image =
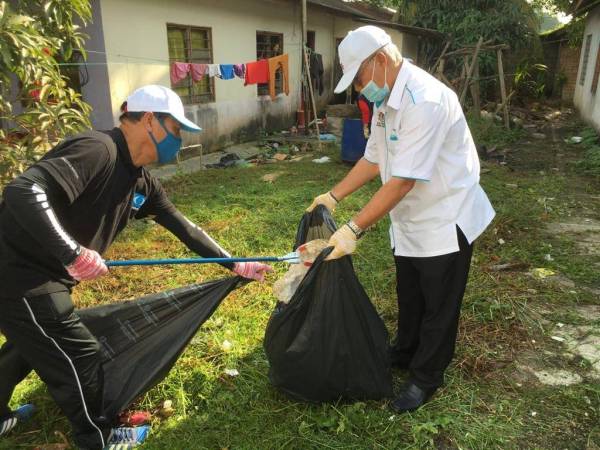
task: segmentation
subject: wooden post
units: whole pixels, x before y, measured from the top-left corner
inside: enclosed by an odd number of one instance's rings
[[[465,55],[463,58],[463,69],[462,71],[465,75],[464,84],[460,89],[461,95],[469,86],[469,80],[468,75],[470,71],[470,68],[469,55]],[[461,100],[461,105],[463,102],[463,100]],[[462,99],[462,94],[461,97]]]
[[[449,39],[439,57],[431,69],[431,73],[435,73],[439,63],[440,64],[441,64],[445,54],[447,51],[451,43],[451,42]],[[421,41],[419,39],[419,45]]]
[[[309,133],[310,103],[309,96],[304,82],[305,78],[301,74],[300,78],[302,87],[301,92],[301,100],[304,113],[305,134],[308,135]],[[307,0],[302,0],[302,10],[301,25],[302,37],[301,48],[304,49],[307,44]],[[304,68],[304,71],[308,80],[310,79],[309,68],[307,63],[305,65],[303,55],[302,57],[302,61],[300,65],[301,69]],[[304,54],[304,50],[302,50],[302,55]]]
[[[445,57],[443,60],[442,58],[437,66],[437,75],[438,79],[442,79],[440,78],[444,75],[445,63]]]
[[[475,116],[480,119],[481,115],[480,91],[479,76],[479,68],[478,59],[475,59],[474,63],[475,65],[473,74],[474,80],[470,87],[471,89],[471,93],[473,100],[473,107],[475,111]]]
[[[473,53],[473,61],[469,68],[469,70],[467,74],[466,81],[460,96],[460,100],[461,106],[464,102],[465,96],[470,83],[471,78],[474,70],[474,64],[478,57],[478,54],[483,43],[483,37],[480,37],[478,42]]]
[[[503,105],[503,111],[505,127],[510,128],[509,114],[508,111],[508,102],[506,94],[506,90],[504,74],[502,59],[502,49],[498,49],[497,52],[498,68],[500,84],[501,97]]]
[[[303,47],[304,62],[306,66],[306,76],[309,89],[310,96],[314,118],[316,131],[317,135],[318,146],[319,152],[321,149],[321,144],[320,131],[318,122],[318,118],[312,83],[312,81],[310,78],[309,67],[309,63],[307,54],[306,47]],[[305,125],[308,131],[309,124],[307,121]]]

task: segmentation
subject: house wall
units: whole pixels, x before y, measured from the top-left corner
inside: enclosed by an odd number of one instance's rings
[[[545,94],[555,97],[559,96],[557,82],[559,70],[559,55],[560,41],[549,39],[551,40],[542,40],[543,62],[547,69],[545,72],[545,88],[546,86]]]
[[[281,94],[273,101],[267,96],[257,96],[256,86],[245,86],[241,79],[227,80],[215,79],[215,102],[186,106],[186,116],[204,129],[202,134],[187,134],[184,138],[184,145],[201,143],[208,149],[225,145],[230,142],[256,137],[262,127],[268,130],[282,128],[293,122],[299,95],[300,60],[300,7],[283,0],[171,0],[167,2],[156,0],[102,0],[102,18],[104,29],[113,117],[115,122],[119,114],[118,107],[131,91],[144,84],[159,84],[170,86],[168,58],[167,23],[207,27],[211,28],[214,63],[242,63],[256,60],[256,34],[257,30],[284,33],[283,51],[289,54],[290,95]],[[144,17],[132,27],[131,17]]]
[[[81,91],[83,97],[85,101],[93,106],[90,117],[93,127],[97,129],[110,129],[113,125],[113,109],[112,100],[109,89],[109,82],[106,53],[100,0],[92,0],[90,4],[92,11],[93,20],[85,26],[84,31],[89,37],[86,43],[86,50],[88,51],[87,62],[88,83],[82,86]]]
[[[562,100],[571,102],[574,96],[578,79],[577,77],[578,73],[581,48],[577,47],[570,47],[567,42],[561,42],[559,49],[558,60],[558,73],[564,76],[564,80],[565,80],[560,93]]]
[[[574,97],[574,103],[584,120],[588,122],[600,131],[600,88],[597,88],[595,93],[591,91],[593,79],[594,71],[596,67],[600,43],[600,7],[597,7],[588,13],[584,35],[583,44],[585,47],[585,41],[588,35],[592,34],[591,44],[584,84],[580,84],[581,75],[584,56],[584,50],[582,47],[579,64],[579,72]]]
[[[84,97],[94,108],[93,120],[95,128],[108,128],[117,123],[121,104],[130,92],[145,84],[159,84],[170,86],[168,55],[167,23],[211,28],[214,63],[244,63],[256,60],[256,31],[284,33],[283,51],[289,54],[289,73],[290,95],[280,94],[274,101],[268,96],[257,96],[256,86],[245,86],[241,79],[227,80],[215,79],[215,102],[185,106],[187,117],[200,125],[204,131],[200,134],[184,134],[184,145],[202,143],[205,150],[219,148],[233,142],[255,138],[261,130],[271,131],[289,127],[295,123],[301,92],[301,2],[285,0],[152,0],[93,0],[95,18],[88,47],[97,49],[96,58],[104,58],[106,65],[91,66],[105,69],[90,72],[90,81],[84,91]],[[315,32],[315,51],[323,55],[325,91],[316,97],[318,107],[324,107],[332,97],[336,37],[343,38],[347,32],[363,24],[346,17],[340,17],[320,7],[308,7],[307,29]],[[402,34],[394,30],[387,30],[401,50],[403,42]]]

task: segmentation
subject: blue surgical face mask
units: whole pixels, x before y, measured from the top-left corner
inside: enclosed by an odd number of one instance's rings
[[[177,137],[166,128],[164,124],[164,119],[158,119],[160,124],[167,134],[165,138],[158,143],[151,131],[149,134],[156,147],[158,156],[158,163],[163,164],[168,163],[174,159],[181,148],[182,143],[182,139]]]
[[[387,74],[387,66],[386,64],[384,75],[384,87],[379,87],[373,80],[376,63],[374,62],[372,77],[368,84],[362,89],[360,93],[371,102],[375,103],[377,107],[381,106],[381,105],[390,92],[390,90],[386,80]]]

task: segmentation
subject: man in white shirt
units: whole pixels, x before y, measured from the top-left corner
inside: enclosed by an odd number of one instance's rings
[[[340,44],[338,50],[344,74],[334,92],[342,92],[351,84],[362,94],[375,104],[370,137],[363,157],[340,183],[330,191],[315,198],[309,210],[322,203],[333,211],[337,203],[379,175],[383,185],[358,214],[331,237],[330,245],[335,247],[328,259],[335,259],[353,252],[357,241],[367,229],[389,213],[391,221],[390,238],[396,264],[398,307],[398,332],[390,351],[392,364],[409,370],[409,380],[391,406],[397,412],[412,411],[422,406],[443,382],[443,375],[453,356],[461,304],[467,281],[474,241],[492,221],[495,213],[479,182],[480,165],[472,137],[456,94],[432,76],[404,59],[385,31],[375,26],[364,26],[350,32]]]

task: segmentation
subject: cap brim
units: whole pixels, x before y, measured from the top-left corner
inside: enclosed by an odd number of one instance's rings
[[[184,131],[195,133],[201,132],[203,128],[201,128],[191,121],[185,117],[177,117],[173,115],[171,116],[180,123],[181,127]]]
[[[352,68],[345,72],[335,88],[334,93],[338,94],[346,90],[352,83],[360,67],[360,63],[355,66],[357,67]]]

